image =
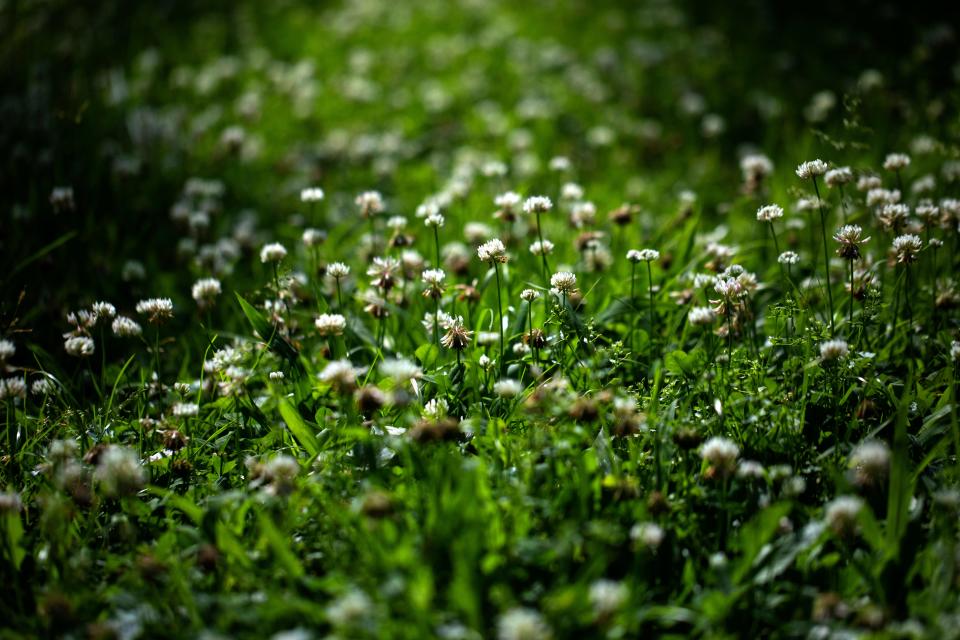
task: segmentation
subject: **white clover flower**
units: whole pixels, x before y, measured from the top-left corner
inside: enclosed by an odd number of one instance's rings
[[[736,475],[738,478],[749,479],[762,479],[764,475],[764,468],[761,463],[751,460],[741,460],[737,466]]]
[[[512,191],[508,191],[498,195],[494,199],[494,204],[502,210],[509,211],[514,211],[521,205],[522,197],[517,193]]]
[[[327,266],[327,274],[337,280],[344,278],[350,274],[350,267],[341,262],[334,262]]]
[[[863,175],[858,178],[856,185],[857,190],[863,192],[868,192],[874,189],[880,188],[882,185],[882,181],[878,176],[872,175]]]
[[[551,171],[560,172],[564,172],[569,171],[572,167],[571,161],[565,156],[554,156],[549,160],[548,166]]]
[[[688,314],[688,320],[692,326],[700,326],[712,324],[716,319],[716,313],[711,307],[702,307],[699,306],[691,308]]]
[[[14,356],[16,352],[16,347],[14,343],[7,339],[0,339],[0,364],[8,360]]]
[[[480,169],[481,174],[486,177],[501,177],[507,174],[508,168],[506,164],[499,161],[492,160],[484,163]]]
[[[502,614],[497,621],[497,640],[549,640],[552,636],[551,630],[538,611],[527,608],[513,608]]]
[[[199,411],[199,405],[195,403],[185,403],[181,402],[173,405],[172,410],[172,414],[176,417],[189,417],[198,415]]]
[[[95,344],[93,340],[86,336],[71,336],[66,339],[64,346],[67,353],[72,356],[77,357],[87,357],[92,356],[95,350]]]
[[[302,235],[302,241],[305,246],[312,247],[320,244],[324,242],[326,238],[326,233],[321,230],[313,228],[307,228]]]
[[[222,292],[220,280],[213,278],[205,278],[196,281],[192,287],[192,297],[199,305],[204,306],[211,304]]]
[[[505,378],[500,380],[493,385],[493,390],[496,395],[505,398],[512,398],[517,396],[524,390],[522,385],[518,380],[507,378]]]
[[[638,251],[637,252],[637,257],[639,261],[652,262],[660,259],[660,255],[659,251],[652,249],[643,249]]]
[[[281,454],[272,458],[265,463],[262,468],[263,477],[268,483],[265,490],[267,494],[281,496],[290,494],[295,487],[295,482],[300,470],[299,462],[291,456]]]
[[[770,222],[783,217],[784,211],[779,205],[773,204],[765,205],[759,208],[756,215],[757,220],[763,222]]]
[[[25,398],[27,389],[26,384],[23,378],[16,377],[12,377],[4,380],[0,380],[0,399],[13,398]]]
[[[429,228],[438,227],[438,228],[444,226],[445,220],[444,216],[439,213],[432,213],[425,218],[424,222],[425,226]]]
[[[447,330],[456,319],[450,314],[440,309],[437,313],[430,312],[426,312],[421,323],[427,333],[432,333],[436,322],[438,329]]]
[[[625,603],[629,595],[629,591],[626,585],[622,582],[605,579],[594,581],[590,586],[588,597],[595,613],[599,617],[606,617],[618,611]]]
[[[639,250],[631,249],[626,254],[626,259],[630,262],[634,263],[638,263],[642,261],[641,253]]]
[[[540,292],[534,289],[527,288],[521,291],[520,298],[528,302],[532,302],[541,296]]]
[[[490,238],[494,232],[488,225],[478,222],[468,222],[464,227],[464,237],[467,242],[471,244],[478,244],[483,242]]]
[[[556,273],[551,276],[550,282],[552,290],[557,293],[569,293],[575,290],[577,281],[576,275],[570,272],[561,271]]]
[[[341,393],[351,391],[356,387],[357,379],[357,370],[349,360],[343,359],[329,362],[318,375],[320,380],[329,384],[336,390]]]
[[[834,240],[841,244],[841,246],[836,253],[842,257],[852,260],[860,258],[860,245],[864,244],[870,240],[869,236],[865,239],[862,235],[862,228],[858,225],[844,225],[838,229],[834,235]]]
[[[422,272],[422,281],[429,286],[437,287],[442,286],[445,278],[445,272],[441,269],[429,269]]]
[[[171,299],[167,298],[150,298],[138,302],[136,306],[136,312],[142,315],[149,316],[149,322],[156,324],[173,316],[173,304]]]
[[[309,187],[301,190],[300,195],[301,202],[305,202],[312,203],[322,201],[325,196],[323,189],[319,187]]]
[[[778,263],[786,265],[794,265],[798,263],[800,259],[799,255],[795,252],[791,251],[785,251],[778,256]]]
[[[482,354],[478,359],[478,364],[481,368],[485,370],[489,370],[493,365],[493,361],[486,354]]]
[[[551,241],[544,239],[546,240],[533,242],[529,248],[531,254],[538,256],[545,254],[550,255],[553,251],[554,245]]]
[[[571,207],[570,220],[576,227],[580,228],[587,225],[591,225],[595,223],[597,210],[595,204],[589,201],[574,203]]]
[[[142,328],[137,322],[126,316],[117,316],[114,320],[111,326],[112,332],[118,337],[136,337],[142,334]]]
[[[94,473],[94,477],[104,494],[110,496],[118,496],[134,494],[142,488],[145,482],[145,473],[134,450],[116,445],[110,445],[100,455]]]
[[[66,317],[67,322],[81,328],[89,329],[94,327],[98,319],[97,315],[91,311],[85,310],[80,310],[73,312],[69,312]]]
[[[565,200],[575,201],[583,199],[584,192],[583,188],[578,184],[571,182],[564,183],[561,188],[561,198]]]
[[[262,246],[260,253],[260,258],[262,263],[272,263],[281,261],[287,256],[287,250],[281,243],[270,243]]]
[[[879,187],[870,189],[867,193],[866,198],[866,204],[871,207],[885,205],[897,204],[901,198],[901,194],[899,190],[891,190]]]
[[[856,529],[857,520],[860,512],[864,506],[862,500],[855,496],[838,496],[828,503],[825,509],[825,519],[829,527],[838,535],[848,535],[853,533]]]
[[[855,471],[858,484],[871,485],[881,482],[886,476],[890,465],[891,453],[889,447],[883,442],[879,440],[868,440],[858,444],[851,453],[848,461],[849,467]]]
[[[384,211],[384,204],[382,196],[378,191],[367,191],[360,194],[356,197],[355,202],[359,208],[362,216],[366,218]]]
[[[553,206],[552,202],[548,196],[533,196],[526,199],[523,204],[523,212],[529,214],[549,212]]]
[[[919,236],[911,234],[906,234],[897,237],[893,241],[893,248],[897,256],[898,262],[906,264],[915,262],[917,258],[917,254],[921,251],[923,245]]]
[[[919,177],[910,184],[910,191],[917,194],[926,193],[930,193],[937,188],[937,180],[933,175],[928,173],[927,175]]]
[[[34,381],[31,386],[31,393],[36,396],[44,396],[52,394],[56,392],[56,386],[50,378],[41,378]]]
[[[0,516],[5,516],[12,513],[15,514],[20,512],[23,508],[22,500],[19,494],[15,492],[0,492]]]
[[[280,381],[284,380],[285,376],[284,372],[277,370],[278,371],[273,371],[269,373],[269,379],[273,381]]]
[[[318,316],[315,320],[315,326],[319,334],[324,337],[331,336],[337,336],[342,335],[346,325],[346,320],[344,316],[340,314],[325,314]]]
[[[385,225],[393,231],[398,233],[404,230],[408,223],[407,219],[401,215],[394,215],[389,218]]]
[[[415,212],[416,218],[425,218],[432,214],[440,212],[440,203],[434,199],[430,199],[419,205],[418,206]]]
[[[417,379],[422,376],[422,371],[420,367],[410,360],[403,358],[384,359],[379,368],[381,374],[393,380],[395,384],[400,385]]]
[[[960,362],[960,341],[952,341],[950,349],[950,355],[951,359],[955,362]]]
[[[477,333],[477,344],[481,346],[491,346],[497,344],[499,337],[498,331],[481,331]]]
[[[766,155],[760,154],[748,154],[743,157],[740,162],[741,171],[745,180],[755,182],[763,178],[772,173],[774,166],[772,162]]]
[[[934,226],[939,221],[940,215],[940,208],[937,206],[930,202],[924,202],[915,206],[915,214],[928,226]]]
[[[722,473],[728,473],[734,469],[739,453],[739,447],[730,439],[720,436],[714,436],[709,439],[701,446],[700,456],[712,466]]]
[[[851,168],[846,166],[828,170],[824,177],[825,183],[830,187],[839,186],[853,181],[853,174]]]
[[[906,154],[900,153],[892,153],[887,155],[884,161],[883,166],[884,169],[890,171],[898,171],[907,167],[910,165],[911,161],[910,157]]]
[[[49,200],[55,212],[59,213],[71,211],[75,208],[74,191],[72,186],[59,186],[53,188]]]
[[[506,250],[502,241],[498,239],[492,239],[478,247],[477,252],[479,259],[484,262],[499,262],[503,263],[507,261]]]
[[[849,353],[849,347],[846,341],[839,339],[833,339],[821,343],[820,348],[820,357],[822,361],[829,362],[846,357]]]
[[[448,404],[446,400],[442,398],[434,398],[425,404],[422,411],[423,416],[428,419],[437,420],[443,419],[447,416],[448,408]]]
[[[374,606],[369,596],[360,589],[354,588],[339,597],[326,607],[325,613],[328,620],[334,627],[345,628],[358,625],[369,618],[373,612]]]
[[[651,522],[636,523],[631,529],[630,534],[631,539],[636,543],[642,544],[647,547],[654,550],[660,546],[665,536],[665,532],[658,524]]]
[[[815,160],[803,162],[796,168],[796,175],[802,179],[810,179],[825,174],[828,169],[827,163],[819,159],[815,159]]]
[[[714,283],[714,290],[723,297],[727,301],[733,300],[742,297],[745,293],[740,281],[735,278],[727,277],[718,277]]]
[[[692,275],[692,284],[694,288],[701,289],[706,289],[707,287],[711,287],[716,283],[717,279],[716,275],[697,273]]]
[[[99,318],[113,318],[116,314],[116,309],[114,305],[108,302],[98,301],[91,306],[91,311]]]

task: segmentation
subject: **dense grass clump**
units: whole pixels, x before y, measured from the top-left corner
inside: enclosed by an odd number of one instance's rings
[[[363,0],[318,8],[299,2],[149,6],[17,3],[0,6],[8,37],[2,74],[3,231],[0,246],[0,637],[200,637],[303,638],[954,637],[960,617],[960,449],[956,381],[959,361],[960,63],[955,25],[932,9],[809,7],[820,19],[736,2],[722,16],[695,3],[532,3]]]

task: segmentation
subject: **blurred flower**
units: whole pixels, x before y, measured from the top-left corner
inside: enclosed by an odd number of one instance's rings
[[[287,250],[281,243],[270,243],[262,246],[260,253],[260,258],[262,263],[273,263],[282,261],[287,256]]]
[[[819,159],[817,159],[810,161],[806,161],[797,166],[796,175],[802,179],[810,179],[825,174],[828,169],[827,163]]]

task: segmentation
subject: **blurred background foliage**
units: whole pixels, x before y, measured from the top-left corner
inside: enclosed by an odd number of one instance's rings
[[[0,2],[0,206],[4,228],[0,250],[0,327],[32,325],[37,344],[53,346],[69,293],[96,282],[97,295],[125,303],[144,293],[119,276],[124,259],[142,261],[151,293],[184,294],[169,268],[177,263],[177,238],[167,214],[189,176],[214,177],[226,183],[227,207],[254,211],[259,223],[275,227],[296,210],[296,183],[316,182],[345,196],[366,188],[380,188],[402,208],[415,206],[450,166],[457,149],[467,146],[505,158],[528,143],[544,162],[555,153],[574,157],[582,181],[604,176],[592,194],[602,208],[633,198],[656,212],[663,195],[684,187],[695,188],[710,209],[729,194],[712,188],[736,183],[738,152],[758,147],[775,160],[789,150],[790,163],[808,153],[853,146],[878,154],[895,146],[907,129],[942,135],[957,129],[958,38],[954,11],[937,2],[667,2],[444,2],[225,2],[9,1]],[[242,163],[217,149],[225,128],[240,123],[258,146]],[[78,206],[69,216],[52,213],[48,196],[56,186],[73,186]],[[256,92],[256,117],[243,118],[241,99]],[[531,140],[510,138],[521,127]],[[854,92],[867,82],[875,93]]]

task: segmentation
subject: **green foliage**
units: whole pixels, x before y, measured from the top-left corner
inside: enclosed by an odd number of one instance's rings
[[[957,410],[960,108],[953,23],[919,7],[666,2],[358,2],[66,3],[0,3],[2,80],[0,298],[0,418],[0,638],[67,637],[340,638],[953,637],[960,608],[960,421]],[[798,178],[795,167],[818,157],[851,173]],[[846,223],[863,227],[855,247],[837,229]],[[757,221],[758,208],[782,206],[784,217]],[[547,210],[524,212],[533,195],[552,199]],[[530,251],[542,239],[553,246],[544,257]]]

